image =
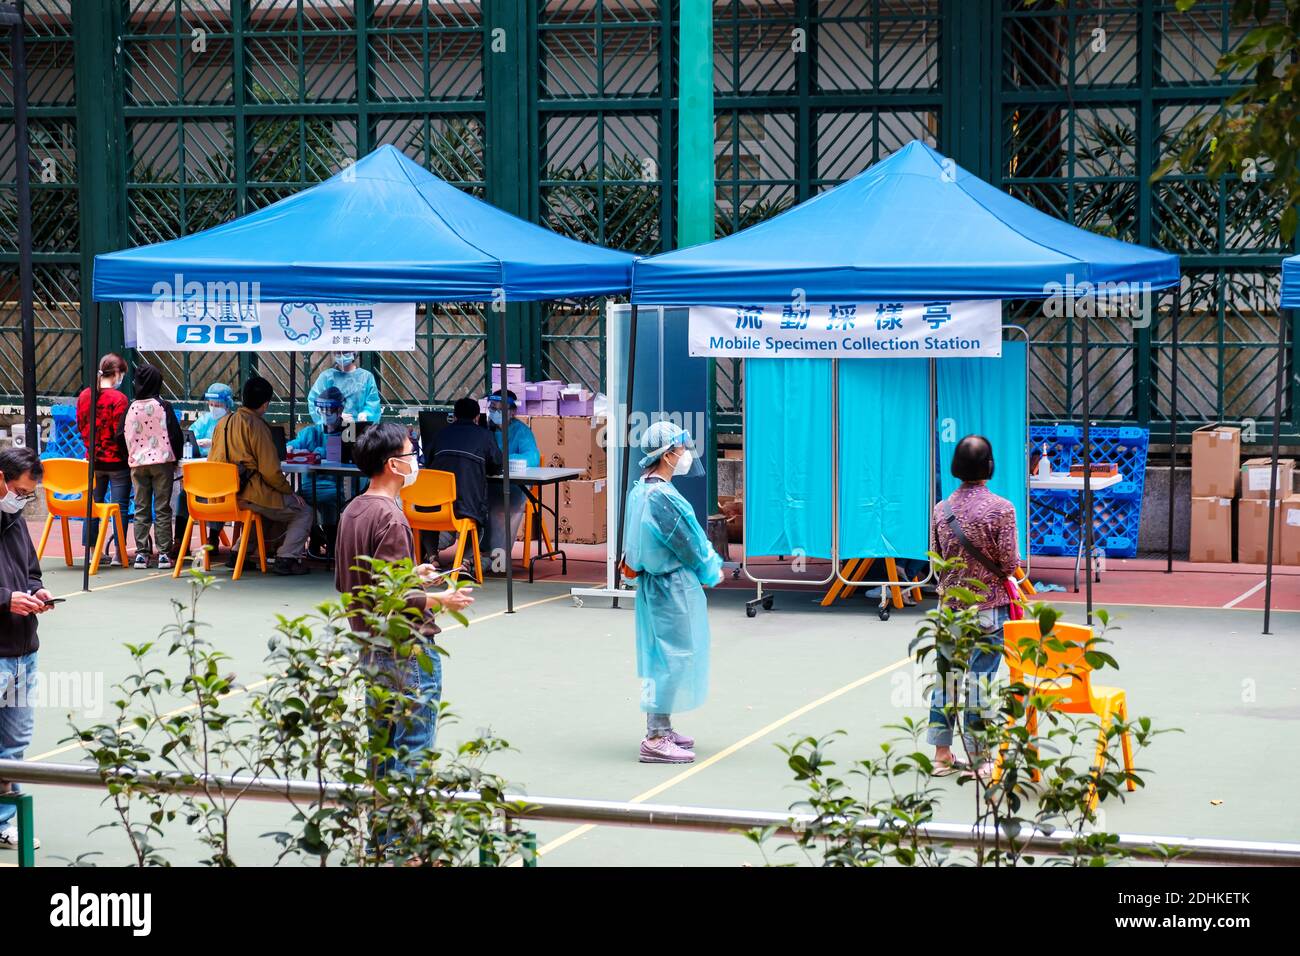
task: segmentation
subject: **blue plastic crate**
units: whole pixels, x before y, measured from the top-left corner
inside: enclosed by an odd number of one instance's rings
[[[51,408],[53,423],[51,436],[40,456],[42,459],[55,458],[71,458],[84,459],[86,455],[84,442],[77,426],[75,405],[56,405]]]
[[[1137,553],[1149,436],[1148,430],[1131,426],[1090,428],[1093,462],[1116,461],[1123,480],[1113,487],[1093,492],[1094,542],[1110,557],[1134,557]],[[1076,554],[1080,538],[1079,521],[1051,510],[1071,512],[1077,509],[1080,496],[1071,492],[1033,491],[1030,502],[1029,547],[1033,555],[1071,555]],[[1082,430],[1078,425],[1058,424],[1030,427],[1031,446],[1041,449],[1045,442],[1053,471],[1064,471],[1081,460]]]

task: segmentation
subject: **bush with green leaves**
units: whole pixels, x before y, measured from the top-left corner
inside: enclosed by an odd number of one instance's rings
[[[970,824],[975,846],[963,850],[929,840],[924,827],[937,821],[948,789],[936,784],[936,766],[921,744],[927,723],[909,718],[884,728],[895,733],[874,756],[853,762],[847,773],[839,773],[827,750],[841,731],[822,737],[806,737],[781,750],[805,796],[791,806],[794,839],[768,851],[782,828],[773,826],[746,833],[770,861],[793,849],[803,851],[806,859],[830,866],[916,865],[1108,865],[1130,856],[1100,824],[1097,807],[1124,798],[1128,785],[1145,786],[1141,769],[1126,770],[1111,752],[1123,732],[1130,733],[1135,756],[1159,733],[1148,718],[1110,718],[1105,729],[1107,744],[1099,767],[1092,764],[1102,726],[1096,717],[1062,713],[1052,683],[996,680],[980,690],[983,721],[955,736],[965,754],[958,783],[970,789]],[[977,652],[1003,652],[1000,635],[984,634],[977,609],[985,594],[979,582],[968,578],[944,591],[944,600],[923,619],[909,649],[924,671],[929,687],[949,687],[944,710],[955,722],[965,711],[971,662]],[[1084,642],[1071,641],[1055,632],[1060,612],[1043,602],[1024,607],[1038,625],[1038,637],[1021,640],[1014,651],[1027,666],[1046,667],[1049,652],[1079,653],[1088,670],[1118,669],[1115,659],[1103,649],[1110,620],[1104,609],[1093,612],[1101,626]],[[940,574],[961,572],[963,563],[930,556]],[[1038,833],[1065,837],[1047,853],[1033,840]],[[1025,725],[1029,708],[1038,713],[1038,733],[1032,738]],[[1067,680],[1080,672],[1067,668],[1058,672],[1055,680]],[[1165,847],[1155,854],[1166,859],[1177,852]]]
[[[421,634],[423,614],[406,600],[422,583],[409,560],[389,563],[367,559],[372,583],[296,617],[279,616],[269,647],[270,673],[250,689],[228,672],[228,658],[203,636],[198,605],[215,580],[193,570],[188,601],[172,600],[177,617],[157,641],[128,646],[136,671],[120,683],[111,719],[74,731],[104,783],[115,818],[108,826],[124,832],[137,865],[170,865],[162,841],[179,818],[209,851],[204,864],[235,866],[231,850],[232,815],[254,782],[275,778],[293,781],[291,828],[266,834],[280,848],[279,859],[303,857],[322,865],[503,865],[525,855],[525,835],[511,825],[504,782],[484,769],[485,760],[509,745],[487,732],[463,743],[454,751],[408,752],[394,743],[390,728],[412,717],[423,704],[411,689],[392,682],[393,662],[416,664],[427,672],[443,649]],[[167,657],[181,660],[180,675],[154,661],[164,645]],[[454,717],[443,704],[438,722],[443,732]]]

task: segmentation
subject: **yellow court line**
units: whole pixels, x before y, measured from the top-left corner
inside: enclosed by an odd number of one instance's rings
[[[26,759],[34,762],[48,759],[81,748],[80,742],[75,742]],[[242,686],[226,695],[227,699],[267,685],[271,681],[269,677],[250,684]],[[519,605],[515,608],[516,612],[547,603],[563,599],[568,595],[557,595]],[[508,612],[504,609],[469,621],[471,625],[504,616]],[[197,708],[195,704],[188,704],[162,715],[166,719]],[[454,622],[442,628],[443,632],[463,628],[459,622]],[[134,582],[120,582],[124,584]]]
[[[906,657],[855,680],[801,707],[770,723],[698,764],[693,764],[689,768],[648,790],[631,798],[629,803],[643,803],[710,767],[816,708],[856,689],[911,662],[912,657]],[[596,824],[584,824],[573,829],[538,849],[537,856],[548,853],[596,828]]]
[[[170,576],[170,572],[161,572],[134,579],[108,584],[93,588],[89,591],[78,590],[58,597],[65,599],[81,595],[98,593],[103,591]]]

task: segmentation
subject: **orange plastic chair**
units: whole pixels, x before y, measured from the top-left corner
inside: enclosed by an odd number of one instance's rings
[[[250,539],[250,529],[255,529],[258,549],[259,566],[262,573],[267,571],[265,542],[261,516],[254,511],[239,508],[237,501],[239,482],[236,464],[205,461],[193,461],[182,464],[183,490],[187,497],[188,515],[172,577],[180,576],[186,555],[190,553],[193,530],[197,519],[201,544],[208,541],[208,522],[233,522],[241,527],[241,535],[231,581],[236,581],[241,577]],[[204,546],[203,557],[205,572],[211,568],[211,551]]]
[[[456,493],[455,475],[451,472],[421,468],[415,481],[401,492],[402,510],[414,531],[452,532],[458,535],[452,575],[454,580],[461,567],[467,543],[472,545],[476,582],[483,583],[483,575],[479,553],[479,537],[477,524],[473,519],[457,517],[454,512]]]
[[[42,481],[48,513],[37,551],[38,561],[42,556],[55,519],[60,520],[64,549],[65,562],[70,568],[73,564],[69,519],[86,519],[87,474],[88,464],[86,460],[66,458],[52,458],[42,462],[44,473]],[[119,551],[124,563],[126,559],[126,538],[119,504],[106,502],[93,504],[93,515],[99,522],[99,529],[90,562],[90,575],[97,573],[105,544],[110,518],[115,524]],[[74,496],[60,499],[55,495]]]
[[[524,569],[528,568],[532,560],[532,549],[535,536],[533,520],[540,522],[540,532],[541,542],[538,546],[539,550],[543,544],[547,552],[555,551],[550,535],[545,524],[544,514],[541,508],[534,504],[533,498],[540,500],[540,491],[539,486],[535,486],[531,489],[532,497],[526,497],[525,515],[522,528],[524,545],[523,557]],[[557,556],[551,553],[550,560],[556,560]]]
[[[1128,718],[1126,695],[1122,689],[1097,685],[1091,681],[1091,668],[1084,657],[1086,643],[1093,637],[1091,627],[1057,621],[1052,634],[1063,643],[1081,645],[1059,650],[1043,645],[1048,660],[1041,667],[1020,657],[1020,643],[1027,639],[1040,640],[1040,630],[1036,619],[1023,619],[1004,623],[1004,650],[1012,683],[1024,683],[1036,695],[1054,697],[1052,709],[1062,713],[1095,715],[1099,719],[1100,729],[1092,769],[1094,775],[1101,772],[1108,742],[1107,733],[1113,717],[1126,722]],[[1130,736],[1126,730],[1120,737],[1124,770],[1131,773],[1133,766]],[[1027,705],[1025,715],[1026,725],[1031,741],[1036,737],[1038,726],[1037,709]],[[1095,808],[1098,798],[1095,782],[1091,788],[1089,808]],[[1000,779],[1002,754],[999,758],[993,779]],[[1136,791],[1135,781],[1127,780],[1127,790]],[[1040,777],[1035,770],[1032,775],[1035,781]]]

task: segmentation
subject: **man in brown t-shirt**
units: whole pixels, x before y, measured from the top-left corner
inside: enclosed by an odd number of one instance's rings
[[[372,582],[362,555],[386,561],[416,560],[413,532],[397,499],[402,489],[412,483],[419,469],[406,429],[394,423],[372,425],[358,440],[353,455],[354,464],[370,479],[367,491],[348,504],[341,517],[337,535],[335,583],[338,591],[355,593]],[[404,771],[409,764],[418,763],[420,752],[433,750],[441,691],[441,665],[439,653],[430,647],[426,654],[433,667],[426,672],[417,655],[395,660],[392,654],[378,649],[368,650],[369,662],[391,677],[393,686],[421,700],[418,713],[393,729],[392,747],[411,756],[409,762],[400,757],[384,769]],[[407,595],[408,606],[424,611],[421,633],[429,644],[438,632],[433,616],[440,609],[463,611],[474,602],[468,589],[448,590],[435,594],[415,590]],[[419,565],[416,570],[427,580],[437,572],[433,565]],[[353,619],[353,627],[360,630],[361,620]]]

